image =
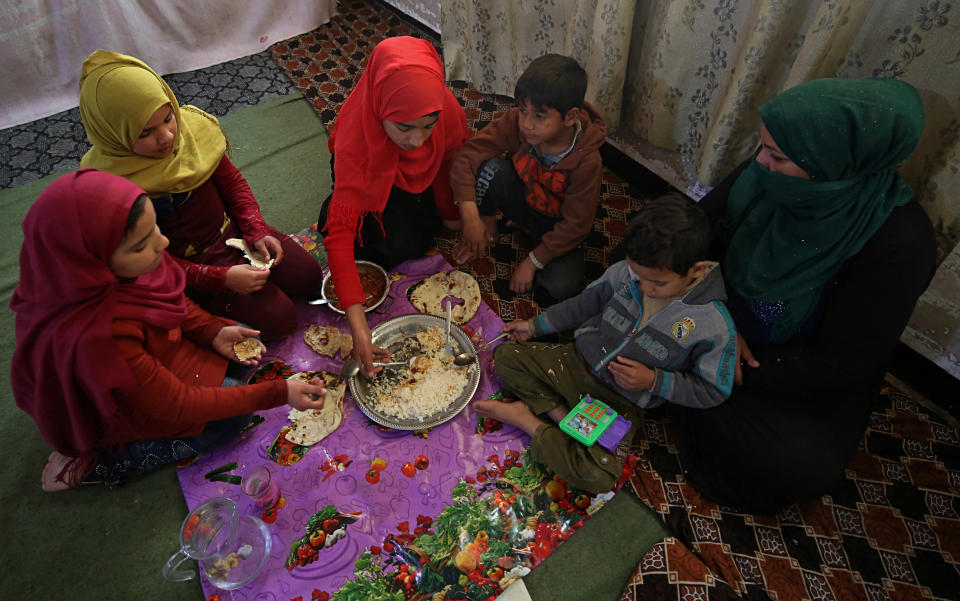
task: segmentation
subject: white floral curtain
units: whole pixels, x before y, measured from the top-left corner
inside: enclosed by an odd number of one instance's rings
[[[646,0],[638,3],[616,0],[443,0],[441,16],[447,78],[471,81],[481,92],[512,95],[514,82],[531,59],[548,52],[568,54],[582,63],[591,79],[587,97],[604,113],[613,142],[673,184],[695,196],[720,180],[751,153],[758,143],[758,106],[792,85],[820,77],[894,77],[915,85],[923,98],[927,125],[919,148],[901,168],[935,225],[941,257],[951,254],[960,241],[960,22],[960,11],[944,0]],[[916,349],[945,366],[944,357],[953,356],[951,372],[960,378],[960,300],[948,295],[960,288],[958,271],[943,268],[919,307],[924,319],[914,319],[905,337]]]

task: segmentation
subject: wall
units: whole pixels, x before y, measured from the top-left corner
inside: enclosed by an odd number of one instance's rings
[[[441,33],[441,4],[440,0],[388,0],[384,2],[425,25],[437,33]]]

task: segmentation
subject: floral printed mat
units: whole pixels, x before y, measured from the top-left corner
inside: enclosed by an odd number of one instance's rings
[[[351,601],[457,600],[484,601],[495,597],[512,582],[531,571],[567,539],[613,495],[591,495],[572,488],[524,454],[530,438],[520,430],[478,416],[469,405],[449,422],[417,432],[392,430],[370,421],[348,393],[343,402],[343,421],[336,430],[311,447],[290,442],[286,405],[259,413],[263,419],[237,441],[182,467],[177,473],[190,510],[212,497],[233,498],[241,514],[261,516],[273,540],[265,571],[251,583],[228,594],[216,590],[204,573],[201,580],[205,593],[234,601],[332,599]],[[346,332],[347,320],[327,307],[299,304],[299,331],[292,336],[270,344],[260,367],[250,377],[251,381],[285,378],[302,371],[338,373],[343,360],[319,355],[307,346],[302,336],[310,324],[331,325]],[[432,274],[452,267],[437,253],[402,264],[390,273],[391,288],[386,303],[368,314],[371,327],[395,316],[416,312],[407,298],[406,289]],[[249,469],[265,464],[281,490],[275,500],[261,507],[241,492],[240,480]],[[477,397],[509,400],[493,368],[490,348],[480,353],[481,374]],[[504,322],[482,302],[475,316],[462,327],[477,339],[499,331]],[[617,490],[632,474],[632,462],[628,461]]]

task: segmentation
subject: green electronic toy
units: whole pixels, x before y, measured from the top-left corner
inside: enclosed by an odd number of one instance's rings
[[[563,418],[559,424],[560,429],[586,446],[592,446],[607,430],[616,421],[618,416],[617,412],[601,401],[593,399],[588,394],[580,398],[580,402]]]

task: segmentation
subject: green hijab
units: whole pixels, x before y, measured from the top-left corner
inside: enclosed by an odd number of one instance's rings
[[[768,302],[786,301],[786,308],[772,327],[771,342],[789,340],[812,313],[824,287],[846,260],[859,252],[895,209],[911,200],[913,191],[894,169],[916,148],[923,128],[923,108],[918,93],[910,84],[890,79],[828,79],[812,80],[784,92],[759,108],[761,120],[782,152],[810,176],[809,180],[769,171],[755,161],[736,179],[728,200],[726,225],[733,233],[723,267],[734,290],[747,299]]]

